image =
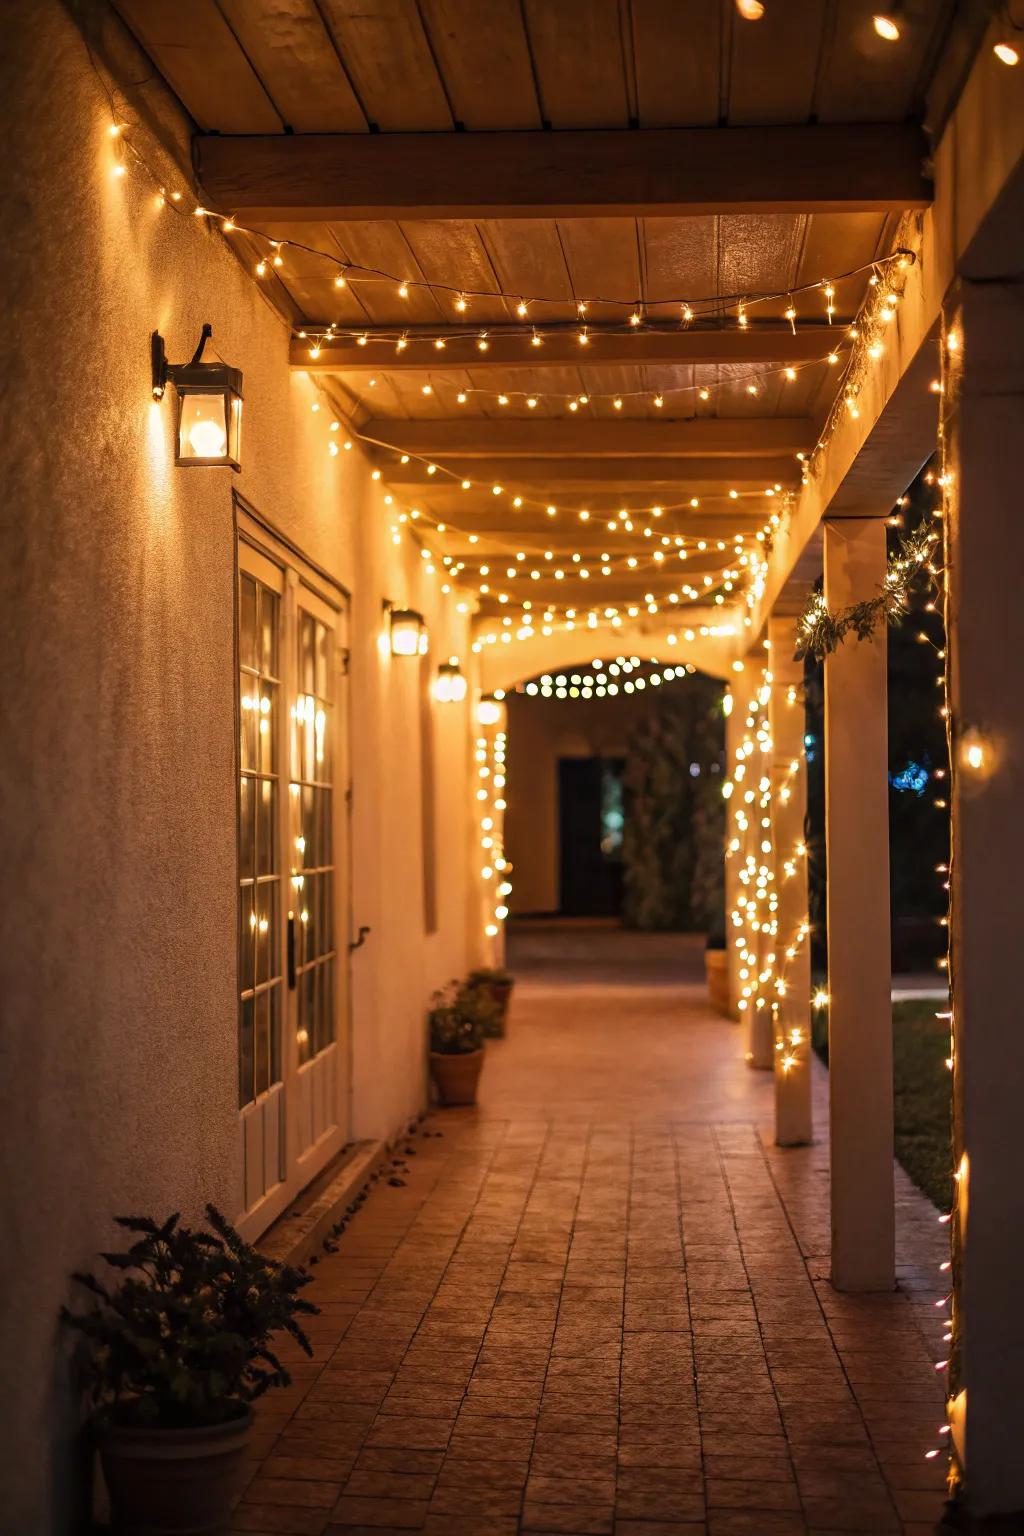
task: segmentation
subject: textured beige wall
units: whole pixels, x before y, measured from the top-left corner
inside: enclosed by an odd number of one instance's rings
[[[236,1081],[233,487],[352,592],[353,921],[374,927],[354,962],[354,1134],[388,1135],[424,1098],[423,999],[431,987],[461,967],[467,942],[465,709],[448,705],[438,724],[439,933],[423,937],[417,677],[378,649],[383,596],[426,610],[437,656],[465,652],[464,620],[430,586],[413,549],[392,549],[382,494],[357,452],[328,456],[329,416],[309,380],[287,372],[287,332],[216,232],[158,210],[140,177],[112,178],[107,107],[78,32],[54,0],[5,5],[0,97],[8,104],[3,207],[0,499],[4,557],[0,567],[0,980],[3,1165],[0,1241],[5,1379],[1,1529],[42,1536],[71,1529],[73,1414],[57,1320],[69,1273],[111,1240],[111,1212],[198,1210],[210,1198],[232,1213],[239,1205]],[[175,469],[171,444],[172,404],[150,401],[148,335],[159,326],[174,361],[190,354],[203,321],[212,321],[217,351],[245,372],[243,471]]]

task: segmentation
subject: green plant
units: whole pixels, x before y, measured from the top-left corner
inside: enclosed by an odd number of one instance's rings
[[[97,1417],[102,1421],[148,1427],[183,1427],[215,1424],[233,1417],[272,1386],[290,1384],[290,1376],[268,1344],[278,1330],[290,1334],[309,1355],[312,1350],[296,1316],[320,1311],[297,1294],[312,1276],[261,1255],[241,1239],[213,1205],[205,1209],[213,1232],[190,1229],[174,1214],[161,1225],[146,1217],[117,1217],[117,1224],[137,1237],[127,1250],[100,1255],[109,1266],[125,1276],[117,1287],[108,1287],[92,1274],[76,1273],[71,1277],[97,1300],[92,1310],[77,1315],[63,1308],[63,1321],[84,1336],[81,1363],[84,1381]]]
[[[433,994],[428,1017],[431,1051],[440,1054],[466,1054],[481,1048],[486,1030],[492,1022],[496,1006],[480,986],[474,986],[468,981],[452,980],[446,987]]]
[[[696,675],[680,690],[662,690],[631,738],[623,779],[628,805],[622,849],[624,882],[623,919],[627,927],[645,930],[705,930],[724,927],[724,893],[713,890],[716,868],[721,879],[724,812],[720,793],[724,738],[720,683]]]
[[[472,987],[492,985],[507,985],[512,983],[514,978],[509,970],[499,967],[479,967],[472,970],[467,977],[466,984]]]

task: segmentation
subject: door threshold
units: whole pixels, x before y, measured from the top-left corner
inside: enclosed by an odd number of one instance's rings
[[[349,1144],[330,1162],[254,1244],[258,1251],[279,1262],[294,1265],[305,1264],[320,1248],[333,1227],[346,1215],[347,1208],[377,1170],[387,1154],[385,1142],[368,1140]]]

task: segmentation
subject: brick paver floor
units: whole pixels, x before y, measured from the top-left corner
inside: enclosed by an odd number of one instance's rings
[[[234,1531],[312,1536],[419,1531],[431,1536],[578,1533],[588,1536],[780,1536],[931,1531],[942,1507],[943,1459],[924,1460],[944,1414],[936,1360],[942,1235],[934,1209],[898,1174],[900,1287],[892,1296],[840,1296],[829,1287],[825,1073],[817,1080],[818,1139],[811,1149],[776,1150],[770,1143],[771,1079],[744,1066],[737,1028],[708,1012],[699,978],[700,952],[687,940],[562,930],[518,941],[519,982],[508,1039],[489,1046],[479,1110],[435,1111],[413,1139],[401,1187],[379,1182],[308,1290],[323,1312],[313,1322],[314,1362],[293,1352],[294,1386],[264,1399],[258,1418],[255,1473],[236,1515]]]

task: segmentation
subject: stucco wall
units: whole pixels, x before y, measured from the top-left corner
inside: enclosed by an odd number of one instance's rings
[[[112,177],[107,105],[79,33],[55,0],[5,6],[1,97],[8,104],[3,207],[2,502],[0,752],[0,999],[3,1063],[2,1297],[5,1380],[1,1528],[41,1536],[71,1528],[74,1478],[69,1475],[74,1419],[56,1318],[71,1272],[111,1240],[111,1212],[198,1212],[208,1198],[234,1213],[239,1203],[236,1073],[233,487],[352,593],[353,913],[374,932],[353,963],[353,1135],[388,1135],[424,1102],[422,1004],[428,990],[463,965],[467,943],[465,707],[448,706],[436,723],[439,931],[427,939],[422,914],[418,669],[380,653],[382,598],[423,608],[436,657],[466,653],[465,621],[425,574],[413,547],[393,548],[381,495],[358,451],[329,456],[329,414],[310,380],[287,371],[287,330],[217,233],[158,208],[142,177]],[[155,406],[149,391],[149,332],[159,327],[174,361],[190,355],[203,321],[211,321],[218,353],[244,371],[243,472],[174,468],[171,400]]]
[[[513,913],[558,912],[560,900],[560,830],[558,796],[558,762],[561,757],[624,757],[633,731],[653,707],[650,696],[621,696],[596,700],[547,699],[512,692],[508,695],[509,745],[508,805],[505,833],[506,849],[513,866],[511,909]]]

